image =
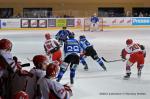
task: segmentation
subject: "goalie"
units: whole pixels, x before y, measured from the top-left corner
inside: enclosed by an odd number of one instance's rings
[[[95,12],[94,16],[91,17],[90,22],[91,20],[90,30],[91,32],[95,31],[99,31],[99,19],[96,15],[96,14]]]

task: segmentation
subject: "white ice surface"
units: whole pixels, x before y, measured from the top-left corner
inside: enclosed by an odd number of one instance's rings
[[[149,62],[150,56],[150,30],[148,29],[138,29],[134,30],[130,29],[128,30],[124,30],[120,29],[122,30],[106,30],[103,32],[92,32],[74,31],[76,35],[76,39],[77,38],[82,34],[86,35],[89,40],[94,46],[94,47],[97,51],[97,52],[100,57],[102,56],[109,60],[118,59],[120,58],[120,54],[121,50],[125,47],[125,42],[127,38],[131,38],[136,42],[137,42],[146,46],[147,56],[145,61],[145,65],[142,71],[142,75],[141,79],[138,79],[136,73],[137,73],[136,64],[132,67],[132,72],[131,79],[129,80],[123,80],[122,77],[124,76],[125,72],[125,62],[123,62],[105,63],[106,66],[108,71],[106,72],[102,71],[101,67],[94,61],[90,58],[90,57],[86,59],[89,67],[89,71],[85,71],[83,70],[83,66],[81,63],[78,67],[76,74],[75,83],[73,87],[72,86],[73,92],[73,97],[70,99],[149,99],[150,95],[150,60]],[[12,30],[6,31],[7,30],[3,31],[0,31],[0,39],[2,38],[6,38],[10,39],[13,43],[13,47],[12,51],[13,55],[16,55],[21,61],[23,63],[29,62],[27,59],[27,57],[31,59],[34,55],[39,54],[45,54],[44,51],[43,47],[44,39],[44,33],[48,32],[52,33],[53,38],[57,31],[37,30],[28,31],[28,30],[24,31],[20,30],[16,31],[10,31]],[[69,82],[69,70],[68,70],[62,79],[61,83],[65,83]],[[31,67],[25,68],[23,68],[29,70],[33,65]],[[140,95],[137,93],[141,93]]]

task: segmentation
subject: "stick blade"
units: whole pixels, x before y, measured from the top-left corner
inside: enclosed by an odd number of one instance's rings
[[[107,62],[108,63],[110,62],[108,61],[103,57],[101,57],[103,61]]]

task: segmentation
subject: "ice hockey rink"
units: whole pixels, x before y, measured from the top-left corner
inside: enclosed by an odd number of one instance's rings
[[[77,69],[76,75],[75,82],[72,88],[73,92],[73,97],[70,99],[149,99],[150,95],[150,60],[149,62],[150,56],[150,29],[114,29],[110,30],[105,30],[102,32],[85,32],[78,30],[71,30],[75,33],[75,37],[78,39],[79,36],[83,34],[86,35],[86,36],[93,45],[97,52],[100,58],[102,56],[108,60],[120,59],[120,54],[122,49],[126,46],[125,42],[127,38],[131,38],[136,42],[145,45],[147,53],[147,54],[144,67],[142,71],[142,75],[141,79],[137,78],[137,72],[136,63],[132,68],[132,74],[130,80],[123,80],[123,76],[125,75],[125,68],[126,62],[121,62],[123,61],[118,62],[106,63],[105,64],[107,68],[107,72],[103,71],[101,67],[99,66],[97,62],[93,61],[90,57],[86,58],[87,64],[88,62],[89,69],[88,71],[84,71],[83,66],[82,64],[79,65]],[[16,30],[18,31],[12,30],[1,30],[0,33],[0,39],[2,38],[6,38],[10,39],[13,43],[13,47],[12,51],[13,55],[18,56],[18,60],[19,58],[22,63],[25,63],[30,62],[26,59],[28,58],[32,59],[33,56],[39,54],[45,54],[43,46],[44,40],[44,34],[48,32],[51,33],[52,37],[59,31],[57,30]],[[68,70],[62,79],[61,83],[65,84],[69,82],[69,70]],[[32,63],[31,61],[31,66],[23,69],[28,70],[33,67]]]

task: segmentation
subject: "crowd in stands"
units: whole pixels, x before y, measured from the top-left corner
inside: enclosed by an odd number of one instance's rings
[[[48,12],[42,11],[44,12],[40,11],[34,11],[30,12],[18,13],[17,15],[13,15],[13,11],[11,10],[12,11],[8,10],[3,10],[5,11],[0,10],[0,18],[72,18],[75,16],[71,15],[64,14],[60,15],[54,15],[53,16],[52,11]],[[104,11],[106,12],[101,11],[103,12],[98,12],[98,16],[101,17],[150,17],[150,12],[135,12],[133,13],[129,11],[125,12],[115,12],[111,11],[113,12],[108,11],[110,12]]]

